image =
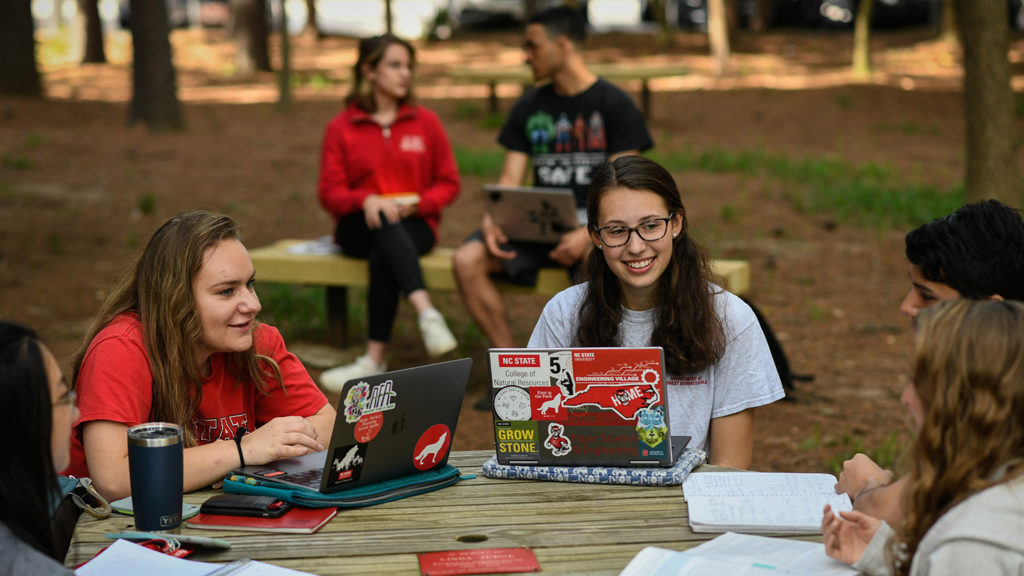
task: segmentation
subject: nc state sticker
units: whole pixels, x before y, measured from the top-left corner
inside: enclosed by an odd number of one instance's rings
[[[447,455],[452,440],[449,428],[444,424],[438,423],[427,429],[421,436],[415,445],[413,462],[416,469],[423,471],[431,469],[444,460]]]

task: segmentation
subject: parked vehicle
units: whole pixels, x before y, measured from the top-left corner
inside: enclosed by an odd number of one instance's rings
[[[767,16],[767,22],[773,26],[828,27],[842,28],[853,27],[859,0],[774,0],[772,13]],[[941,10],[941,0],[875,0],[872,15],[872,26],[881,28],[924,24],[937,21]],[[706,30],[707,22],[707,0],[676,0],[679,27]],[[739,0],[739,21],[741,26],[747,25],[757,14],[760,3],[756,0]],[[1018,3],[1022,0],[1010,0]]]
[[[525,21],[525,0],[451,0],[449,5],[448,12],[451,22],[459,27],[497,27],[517,25]],[[542,10],[562,4],[562,0],[537,0],[537,9]]]

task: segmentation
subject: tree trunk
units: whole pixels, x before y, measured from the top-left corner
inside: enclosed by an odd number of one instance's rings
[[[280,46],[281,64],[279,78],[279,96],[278,105],[282,108],[289,108],[291,104],[291,94],[290,75],[291,71],[290,54],[290,38],[287,32],[288,28],[288,20],[287,13],[285,9],[286,0],[280,0],[280,4],[281,8],[280,13],[279,28],[281,31],[281,41]]]
[[[130,123],[142,121],[152,130],[178,130],[183,128],[184,124],[180,105],[176,93],[176,82],[169,36],[168,18],[165,3],[148,0],[130,0],[131,28],[133,43],[133,91],[130,115]]]
[[[316,40],[320,40],[325,37],[319,28],[317,21],[317,15],[316,0],[306,0],[307,12],[307,19],[304,31],[306,33],[311,33]]]
[[[869,77],[871,73],[870,52],[870,26],[874,0],[861,0],[857,10],[855,21],[853,56],[852,69],[855,77],[865,79]]]
[[[749,24],[750,32],[759,33],[763,33],[767,31],[771,23],[774,12],[774,0],[756,0],[755,7],[756,10]]]
[[[78,4],[80,13],[84,18],[84,39],[82,63],[106,63],[103,32],[98,7],[98,0],[79,0]]]
[[[951,44],[953,48],[959,48],[960,40],[956,17],[956,7],[955,9],[956,0],[944,0],[942,8],[940,36],[940,40],[948,44]]]
[[[538,12],[538,8],[539,4],[538,0],[523,0],[525,20],[529,20],[532,16]]]
[[[973,0],[956,2],[955,8],[963,45],[964,71],[963,89],[965,109],[966,139],[966,162],[965,189],[968,202],[992,197],[1015,207],[1021,206],[1022,192],[1019,188],[1013,146],[1016,123],[1014,116],[1014,98],[1010,83],[1010,68],[1008,58],[1009,36],[1005,0]]]
[[[658,24],[658,28],[657,43],[663,47],[668,47],[672,45],[674,37],[667,18],[666,9],[666,0],[649,0],[649,4],[653,15]]]
[[[387,34],[392,34],[392,22],[393,18],[392,13],[392,4],[391,0],[385,0],[385,29]]]
[[[36,62],[34,34],[34,21],[31,12],[31,0],[7,0],[4,5],[3,15],[0,19],[0,88],[0,94],[42,96],[42,85]]]
[[[236,42],[236,69],[238,73],[247,74],[256,71],[271,71],[269,58],[268,41],[267,9],[265,0],[231,0],[231,30]]]
[[[708,35],[712,56],[715,62],[715,70],[718,76],[724,75],[726,71],[730,54],[726,9],[724,0],[708,0],[707,4],[708,14]]]

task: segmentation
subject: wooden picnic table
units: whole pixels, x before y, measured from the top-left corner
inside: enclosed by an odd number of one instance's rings
[[[680,65],[661,65],[657,66],[608,63],[595,63],[587,66],[591,72],[612,82],[631,81],[639,81],[641,85],[641,109],[646,117],[650,118],[650,81],[654,79],[686,75],[686,70]],[[525,66],[515,67],[458,67],[449,69],[448,77],[456,81],[468,83],[481,83],[488,86],[488,108],[491,113],[497,112],[498,108],[497,88],[498,84],[514,83],[526,87],[533,84],[532,72]]]
[[[247,558],[325,576],[346,574],[419,575],[418,553],[489,548],[529,547],[534,551],[543,574],[616,575],[646,545],[679,550],[689,549],[717,535],[692,533],[687,522],[687,509],[680,486],[648,487],[491,479],[484,476],[480,466],[494,451],[453,452],[450,461],[466,475],[476,475],[446,489],[367,508],[343,510],[317,533],[310,535],[181,529],[186,534],[218,537],[231,541],[232,549],[218,552],[197,552],[188,558],[212,563]],[[133,529],[132,518],[118,515],[102,521],[83,515],[76,528],[65,564],[70,567],[89,559],[110,542],[103,534]],[[207,490],[186,494],[185,501],[198,504],[220,491]],[[695,469],[696,474],[717,469],[706,465]],[[793,537],[821,541],[818,536]]]

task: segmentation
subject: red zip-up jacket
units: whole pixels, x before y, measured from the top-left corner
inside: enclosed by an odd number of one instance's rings
[[[402,104],[392,125],[386,128],[374,121],[367,112],[352,104],[334,118],[326,127],[322,146],[319,185],[319,199],[322,206],[336,218],[361,211],[366,197],[371,194],[415,193],[419,195],[418,216],[429,224],[436,236],[442,209],[456,198],[460,189],[460,178],[448,138],[436,114],[421,106]]]

